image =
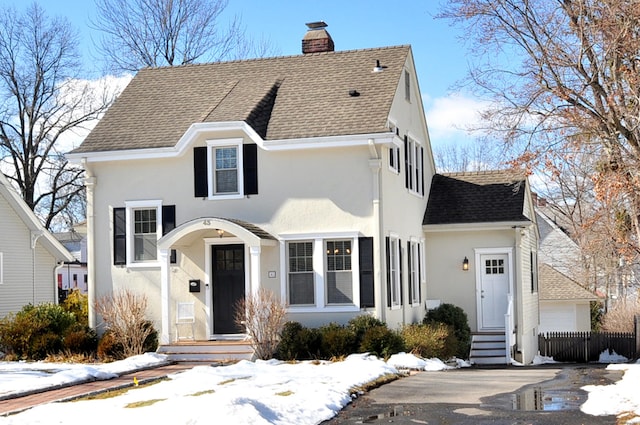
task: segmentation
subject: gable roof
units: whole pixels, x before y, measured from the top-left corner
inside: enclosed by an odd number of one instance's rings
[[[432,179],[428,202],[422,225],[457,224],[486,223],[530,221],[524,214],[525,193],[527,189],[525,176],[522,172],[514,170],[500,170],[493,171],[435,174]]]
[[[0,197],[4,198],[8,204],[31,232],[31,234],[38,236],[37,242],[41,243],[44,248],[57,260],[73,261],[73,257],[69,252],[49,231],[45,229],[33,212],[14,189],[7,178],[0,171]]]
[[[140,70],[81,145],[72,154],[137,149],[172,147],[193,123],[245,121],[265,140],[281,140],[300,138],[387,132],[387,119],[410,49],[409,45],[374,49],[318,53],[285,57],[158,68],[147,68]],[[372,72],[377,60],[387,68],[382,72]],[[356,90],[360,96],[350,96],[350,90]]]
[[[585,300],[594,301],[598,299],[595,294],[581,286],[578,283],[554,268],[548,264],[542,264],[539,269],[539,300]]]

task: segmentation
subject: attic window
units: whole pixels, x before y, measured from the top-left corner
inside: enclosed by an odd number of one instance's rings
[[[405,91],[405,97],[406,101],[410,102],[411,100],[411,92],[410,88],[411,84],[410,79],[410,75],[409,73],[406,69],[404,73]]]

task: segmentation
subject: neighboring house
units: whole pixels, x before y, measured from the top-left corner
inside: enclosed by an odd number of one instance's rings
[[[575,331],[591,331],[591,313],[590,302],[599,300],[597,296],[583,287],[573,280],[548,264],[541,264],[540,269],[540,332]]]
[[[88,284],[88,275],[86,259],[86,226],[82,223],[73,227],[70,231],[54,234],[57,240],[61,242],[74,258],[74,260],[69,262],[65,262],[57,274],[57,281],[59,293],[59,300],[63,301],[71,290],[79,290],[82,294],[87,294]]]
[[[540,237],[539,260],[541,264],[540,269],[540,332],[559,331],[591,331],[591,315],[590,302],[599,300],[596,295],[578,283],[581,275],[580,271],[581,256],[579,247],[561,227],[551,218],[545,208],[545,202],[541,199],[536,208]]]
[[[525,174],[513,171],[494,171],[435,175],[432,181],[428,205],[424,218],[426,249],[427,293],[434,306],[440,302],[454,304],[466,310],[472,332],[479,334],[474,336],[471,358],[478,363],[493,363],[507,350],[516,361],[530,363],[537,352],[538,318],[537,250],[538,235],[531,193]]]
[[[132,289],[149,297],[150,315],[159,327],[162,345],[180,339],[175,325],[179,303],[195,303],[194,331],[196,340],[243,339],[245,331],[233,322],[235,303],[263,287],[275,292],[288,306],[288,318],[311,327],[333,322],[344,323],[359,314],[371,314],[395,328],[422,320],[426,312],[427,281],[439,275],[454,283],[445,263],[425,261],[426,239],[422,221],[435,168],[411,48],[407,46],[333,52],[333,41],[321,23],[314,23],[303,39],[303,55],[231,62],[141,70],[70,159],[84,165],[87,171],[89,295],[90,301],[122,289]],[[509,270],[520,270],[518,251],[513,242],[505,260]],[[488,241],[498,236],[495,246],[507,249],[499,233],[485,232]],[[95,326],[99,319],[90,311],[90,321]]]
[[[43,226],[14,189],[6,177],[0,172],[0,236],[0,295],[0,319],[8,314],[17,312],[27,304],[35,305],[46,302],[57,302],[56,275],[62,261],[71,261],[73,257]]]

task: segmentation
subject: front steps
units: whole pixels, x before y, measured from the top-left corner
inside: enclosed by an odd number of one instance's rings
[[[472,334],[471,350],[469,359],[472,364],[481,365],[503,365],[510,364],[510,358],[507,362],[506,351],[505,332],[491,332],[489,333],[476,333]]]
[[[159,346],[157,353],[168,355],[168,360],[179,363],[196,364],[220,364],[231,363],[241,360],[254,360],[254,353],[253,349],[248,341],[240,340],[221,340],[219,341],[182,341],[166,345]]]

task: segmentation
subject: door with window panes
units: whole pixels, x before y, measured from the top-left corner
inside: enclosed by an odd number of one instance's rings
[[[507,254],[480,255],[481,275],[480,295],[481,317],[481,329],[504,329],[505,325],[505,316],[508,306],[509,282],[509,267]]]
[[[244,245],[240,244],[231,245],[212,245],[212,265],[213,329],[215,335],[234,334],[245,333],[244,329],[236,325],[234,318],[235,309],[240,301],[244,299],[245,293],[245,276]]]

